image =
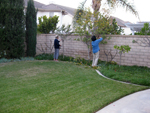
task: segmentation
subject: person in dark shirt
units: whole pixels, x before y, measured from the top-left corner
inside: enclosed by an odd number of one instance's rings
[[[59,51],[61,45],[58,43],[61,42],[57,39],[59,39],[59,36],[56,36],[54,42],[54,46],[55,50],[54,55],[54,61],[58,61]]]

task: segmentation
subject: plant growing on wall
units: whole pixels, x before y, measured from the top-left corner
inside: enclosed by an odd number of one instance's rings
[[[114,55],[112,54],[112,50],[111,49],[109,50],[104,50],[104,53],[107,59],[108,60],[106,61],[111,63],[113,59],[114,59],[118,52],[117,49]],[[110,57],[110,62],[109,59],[109,55]]]
[[[63,59],[64,57],[64,42],[67,37],[68,36],[72,34],[72,32],[71,25],[65,26],[66,25],[62,25],[62,26],[57,28],[56,30],[56,34],[61,37],[63,45]]]
[[[33,0],[29,0],[28,2],[26,14],[26,37],[27,51],[26,50],[27,56],[29,56],[34,57],[36,53],[36,41],[37,29],[36,16],[37,12],[34,6],[34,4]]]
[[[123,45],[119,46],[115,45],[114,48],[114,49],[118,50],[118,52],[120,55],[120,60],[119,67],[121,65],[121,61],[122,53],[126,53],[127,51],[127,54],[130,50],[132,48],[128,46],[130,45]]]
[[[1,0],[0,3],[0,57],[11,58],[21,58],[24,54],[24,45],[25,29],[25,25],[24,8],[24,4],[23,0]]]
[[[42,33],[49,34],[50,32],[53,33],[54,33],[54,32],[56,29],[57,24],[59,21],[58,20],[59,16],[56,16],[55,14],[55,16],[47,18],[46,16],[40,17],[37,19],[39,20],[38,31]]]
[[[50,40],[50,44],[48,45],[49,44],[45,43],[45,47],[46,45],[45,49],[41,43],[39,48],[38,46],[37,48],[38,50],[45,54],[46,53],[47,53],[48,48],[50,50],[50,54],[52,54],[52,51],[54,46],[52,40]]]

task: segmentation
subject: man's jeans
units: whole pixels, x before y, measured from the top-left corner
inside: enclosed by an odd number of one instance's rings
[[[54,55],[54,59],[58,60],[59,53],[59,49],[55,49]]]

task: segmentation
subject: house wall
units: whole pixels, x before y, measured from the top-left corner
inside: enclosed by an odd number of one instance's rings
[[[112,47],[114,47],[114,45],[119,45],[117,46],[124,45],[128,45],[132,48],[131,49],[128,53],[123,53],[122,56],[121,64],[124,65],[131,65],[146,66],[150,67],[150,47],[142,47],[135,43],[132,43],[133,40],[139,39],[143,39],[145,37],[143,36],[136,36],[128,35],[130,36],[122,35],[113,35],[110,40],[107,40],[108,43],[105,45],[100,44],[100,56],[99,58],[104,61],[106,61],[106,56],[104,53],[104,49],[107,53],[108,52],[111,50],[112,50],[112,55],[115,55],[116,50]],[[86,44],[80,41],[73,40],[81,37],[73,35],[67,38],[64,43],[64,53],[66,56],[70,56],[75,57],[79,56],[83,58],[88,59],[88,50]],[[43,53],[43,52],[39,50],[39,49],[44,48],[42,49],[46,52],[45,53],[50,53],[50,51],[47,46],[52,47],[53,47],[53,43],[55,38],[55,35],[47,34],[42,34],[37,36],[37,51],[36,49],[37,54],[39,54]],[[120,60],[119,54],[117,54],[113,61],[119,63],[119,58]],[[63,47],[61,47],[60,52],[61,55],[63,52]],[[63,46],[61,41],[60,45],[61,44]],[[150,39],[150,35],[148,38]],[[54,52],[54,48],[53,51],[51,52]],[[110,55],[109,58],[110,60]]]
[[[73,17],[70,15],[64,15],[62,19],[63,23],[64,24],[66,25],[64,26],[70,25],[68,24],[72,25],[72,23]]]
[[[38,17],[45,16],[45,14],[48,18],[49,16],[49,12],[44,12],[38,11],[37,14],[37,24],[39,24]]]
[[[62,21],[63,16],[61,12],[54,12],[54,15],[56,15],[60,17],[58,18],[59,22],[58,21],[57,27],[61,26],[63,23],[63,19]]]
[[[131,32],[130,28],[126,27],[122,27],[122,28],[124,31],[125,32],[121,34],[123,35],[126,34],[124,35],[128,35],[132,34],[132,30]]]

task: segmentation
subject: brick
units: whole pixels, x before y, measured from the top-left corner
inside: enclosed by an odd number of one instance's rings
[[[142,59],[136,58],[135,60],[139,62],[144,61],[144,59]]]
[[[147,59],[149,57],[145,56],[139,56],[140,58]]]

